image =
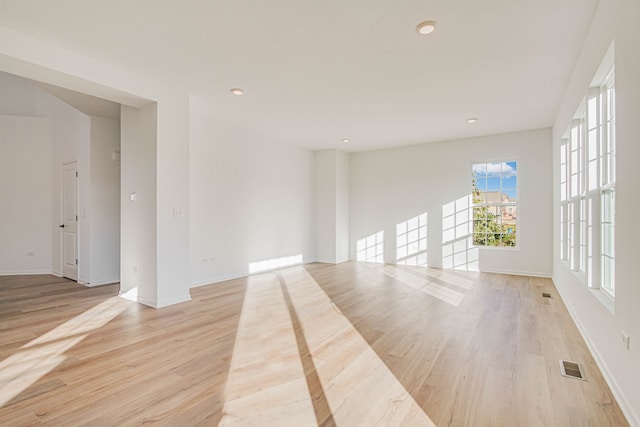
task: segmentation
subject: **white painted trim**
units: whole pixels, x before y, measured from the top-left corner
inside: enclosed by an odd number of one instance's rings
[[[113,277],[115,278],[104,279],[92,282],[85,283],[85,286],[90,287],[100,286],[109,284],[113,284],[121,282],[119,277]]]
[[[253,275],[257,275],[271,272],[293,267],[302,266],[308,264],[317,262],[321,263],[325,263],[336,264],[335,262],[326,262],[317,260],[315,261],[308,261],[301,264],[297,264],[285,267],[253,273],[254,274],[250,274],[246,272],[219,276],[215,276],[210,278],[198,280],[191,283],[190,288],[198,287],[236,279],[248,277]]]
[[[76,250],[77,262],[76,273],[79,277],[75,280],[81,284],[89,283],[80,278],[80,270],[79,260],[81,260],[80,245],[81,238],[80,223],[80,178],[79,174],[80,168],[80,161],[76,158],[66,160],[63,160],[59,167],[59,181],[60,185],[59,200],[59,220],[58,224],[64,223],[64,170],[65,166],[75,163],[75,168],[77,180],[76,185],[76,207],[78,215],[77,214],[76,235]],[[60,271],[64,272],[64,242],[62,236],[59,240],[59,263]]]
[[[331,264],[336,264],[341,263],[335,259],[325,258],[317,258],[315,261],[315,262]]]
[[[588,347],[597,365],[602,373],[605,380],[612,392],[616,400],[631,426],[640,427],[640,417],[636,414],[628,403],[624,394],[621,390],[617,382],[610,372],[607,365],[604,361],[597,348],[593,343],[585,328],[568,303],[560,287],[556,283],[556,279],[552,277],[552,281],[571,317]]]
[[[335,264],[340,264],[342,263],[352,261],[349,259],[338,260],[330,259],[326,259],[320,258],[310,262],[320,263],[331,264],[337,265]]]
[[[481,267],[480,272],[488,273],[503,274],[522,276],[526,276],[546,278],[550,278],[553,276],[549,273],[537,272],[524,271],[514,270],[509,270],[501,269],[499,270],[483,269]]]
[[[191,301],[191,297],[189,293],[188,295],[183,295],[176,297],[158,301],[158,302],[151,301],[139,296],[137,298],[137,302],[155,309],[158,309],[185,302]]]
[[[237,274],[234,274],[218,276],[213,277],[206,279],[199,280],[191,283],[191,288],[203,286],[213,284],[230,280],[238,279],[240,278],[247,277],[250,275],[247,273],[241,273]]]
[[[181,303],[189,301],[191,301],[191,296],[188,292],[186,295],[183,295],[171,298],[158,301],[158,302],[155,308],[161,308]]]
[[[50,270],[8,270],[4,271],[0,271],[0,276],[21,275],[43,275],[41,274],[50,275],[55,275],[61,277],[61,275],[55,274]]]
[[[138,296],[137,298],[137,302],[144,305],[148,306],[152,308],[158,308],[156,305],[156,303],[150,300],[148,300],[142,297]]]

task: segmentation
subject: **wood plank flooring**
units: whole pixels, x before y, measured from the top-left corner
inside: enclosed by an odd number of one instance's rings
[[[550,279],[350,262],[337,265],[311,264],[192,289],[192,301],[156,310],[117,297],[118,284],[89,288],[52,276],[0,276],[0,425],[109,426],[147,425],[186,426],[304,426],[309,425],[336,426],[628,426]],[[559,372],[559,358],[580,362],[588,381],[565,378]]]

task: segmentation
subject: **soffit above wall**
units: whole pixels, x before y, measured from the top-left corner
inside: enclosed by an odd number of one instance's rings
[[[40,82],[34,82],[44,90],[83,113],[90,116],[106,117],[115,120],[120,120],[120,104],[82,93],[77,92]]]

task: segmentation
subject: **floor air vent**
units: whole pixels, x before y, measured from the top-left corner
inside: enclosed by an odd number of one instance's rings
[[[551,294],[549,293],[542,293],[542,296],[545,298],[551,298]]]
[[[579,364],[578,363],[562,360],[560,360],[561,374],[566,377],[574,378],[586,381],[584,377]]]

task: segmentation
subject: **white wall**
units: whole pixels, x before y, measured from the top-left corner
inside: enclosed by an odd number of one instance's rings
[[[119,174],[119,164],[115,165],[111,158],[111,151],[119,150],[120,132],[118,121],[102,118],[90,118],[27,80],[10,74],[0,73],[0,88],[5,95],[0,100],[0,111],[14,115],[47,117],[50,123],[49,132],[44,143],[51,145],[50,149],[38,154],[34,162],[45,152],[48,156],[48,170],[50,174],[47,184],[50,191],[49,223],[46,231],[50,246],[48,250],[49,265],[37,271],[62,275],[62,255],[61,233],[58,226],[61,222],[62,164],[77,160],[79,172],[79,210],[78,281],[85,284],[96,285],[119,281],[119,219],[120,215]],[[10,168],[14,165],[10,157],[3,157],[2,168]],[[24,162],[30,162],[27,157]]]
[[[471,194],[471,163],[478,162],[517,160],[518,164],[519,205],[518,210],[518,248],[488,248],[479,250],[479,266],[481,271],[547,276],[551,275],[551,198],[549,191],[551,184],[551,131],[547,129],[451,141],[384,150],[351,154],[351,207],[351,232],[350,241],[351,259],[356,259],[355,249],[357,241],[379,231],[385,231],[385,262],[396,263],[395,233],[397,224],[424,213],[428,215],[428,264],[433,267],[442,267],[442,218],[443,206]]]
[[[121,110],[121,243],[121,294],[137,289],[137,300],[147,305],[156,306],[157,300],[157,253],[156,214],[157,204],[156,171],[156,104],[139,109],[123,106]],[[136,200],[130,200],[133,194]]]
[[[165,92],[158,101],[157,108],[156,167],[157,208],[156,212],[157,224],[157,297],[156,306],[160,307],[190,300],[189,259],[190,250],[189,243],[189,177],[190,141],[189,96],[182,93]]]
[[[89,157],[90,149],[90,122],[89,117],[60,100],[42,90],[37,90],[36,95],[36,107],[35,114],[50,118],[52,123],[53,141],[53,205],[52,228],[53,246],[52,271],[57,275],[62,275],[62,233],[58,227],[62,219],[62,164],[77,160],[79,176],[78,196],[79,212],[78,235],[78,282],[88,284],[90,275],[89,240],[90,231],[87,213],[90,195],[90,161]]]
[[[189,96],[177,86],[151,75],[136,75],[124,69],[10,29],[0,26],[0,70],[113,101],[134,108],[141,108],[138,113],[129,110],[129,125],[122,129],[122,144],[126,139],[133,145],[139,135],[144,141],[144,150],[133,148],[136,161],[125,162],[123,145],[122,177],[126,168],[154,169],[152,180],[144,183],[144,192],[153,187],[155,204],[152,209],[141,209],[145,213],[127,224],[132,233],[121,233],[122,247],[149,249],[148,242],[154,240],[153,250],[138,256],[134,261],[143,260],[143,269],[152,268],[154,273],[144,274],[145,286],[153,287],[153,291],[145,288],[140,302],[157,307],[189,299],[189,212]],[[139,124],[153,125],[153,129],[141,130],[134,122],[139,119]],[[153,121],[147,117],[147,108],[153,105]],[[128,171],[129,176],[140,177],[140,172]],[[155,225],[152,231],[147,230],[150,224]],[[134,232],[138,228],[145,230],[141,233]],[[128,276],[128,287],[132,283]],[[149,136],[154,138],[152,145]],[[149,176],[143,173],[145,179]]]
[[[350,154],[338,150],[336,154],[336,263],[344,262],[349,260],[350,211]]]
[[[50,140],[53,148],[49,152],[51,165],[49,165],[52,203],[49,227],[47,232],[51,241],[51,262],[47,271],[62,275],[61,234],[58,226],[61,222],[61,198],[62,164],[71,161],[78,161],[79,171],[81,175],[79,193],[80,216],[79,221],[79,281],[89,282],[90,260],[85,256],[89,247],[89,229],[86,217],[86,204],[90,193],[89,180],[83,178],[89,176],[89,117],[44,91],[31,82],[16,76],[0,72],[0,91],[3,95],[0,99],[0,112],[11,115],[45,117],[50,118]],[[11,162],[9,158],[2,158],[2,167]]]
[[[99,117],[91,117],[90,160],[90,198],[89,203],[90,243],[89,254],[91,267],[89,281],[91,286],[117,282],[120,280],[120,159],[113,159],[113,153],[120,153],[120,121]]]
[[[26,274],[49,273],[51,269],[52,247],[51,222],[52,212],[52,166],[51,159],[53,146],[51,132],[51,121],[46,118],[7,116],[0,116],[0,158],[2,162],[0,169],[0,205],[0,274]]]
[[[314,189],[315,201],[314,217],[315,227],[315,260],[319,262],[336,263],[343,262],[349,259],[348,251],[349,245],[348,239],[349,233],[349,154],[335,149],[318,151],[314,153],[315,169],[315,185]]]
[[[336,150],[322,150],[314,153],[314,167],[315,171],[314,182],[314,194],[315,198],[314,203],[315,247],[315,260],[319,262],[336,263],[336,257],[336,156]]]
[[[640,30],[636,20],[640,15],[640,2],[625,0],[601,0],[555,121],[553,130],[554,180],[554,231],[553,235],[554,261],[553,279],[631,424],[640,427],[640,366],[637,362],[640,358],[640,290],[637,266],[640,255],[640,231],[637,214],[640,209],[640,195],[638,191],[640,148],[638,141],[640,130],[640,61],[638,50]],[[558,168],[560,139],[588,88],[599,65],[613,40],[615,44],[617,185],[616,190],[616,231],[615,238],[616,270],[616,293],[614,314],[610,312],[575,276],[564,262],[560,261],[556,243],[559,239],[559,183]],[[621,329],[630,335],[630,349],[626,350],[621,343]]]
[[[248,274],[250,263],[302,255],[304,263],[314,259],[313,248],[312,208],[313,204],[313,153],[305,149],[265,140],[258,135],[246,134],[241,128],[216,120],[205,99],[195,98],[191,101],[190,214],[191,230],[190,237],[192,285],[211,283]]]
[[[31,82],[22,78],[5,73],[0,72],[0,87],[2,95],[0,98],[0,115],[27,116],[34,116],[36,109],[36,102],[39,89]]]

